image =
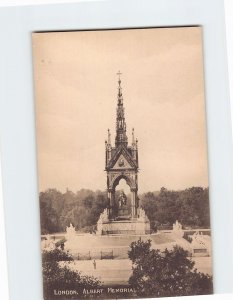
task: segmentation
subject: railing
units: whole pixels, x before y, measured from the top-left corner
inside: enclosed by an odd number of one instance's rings
[[[101,251],[101,260],[104,259],[113,259],[113,250],[111,251],[107,251],[109,252],[103,251]]]
[[[114,257],[113,250],[111,251],[99,251],[101,252],[96,251],[92,252],[90,251],[85,253],[81,253],[79,252],[75,254],[72,254],[74,260],[86,260],[99,259],[103,260],[104,259],[114,259]]]
[[[74,255],[72,255],[74,259],[81,260],[91,260],[92,259],[91,256],[90,251],[86,253],[78,253]]]

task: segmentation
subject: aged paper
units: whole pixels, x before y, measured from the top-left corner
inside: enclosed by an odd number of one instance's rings
[[[157,28],[33,33],[32,39],[34,67],[39,191],[41,222],[41,244],[45,299],[83,299],[87,298],[118,299],[212,294],[211,234],[210,227],[207,149],[202,45],[202,27],[176,27],[172,28]]]

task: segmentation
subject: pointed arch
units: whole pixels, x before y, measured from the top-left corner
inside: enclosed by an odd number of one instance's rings
[[[112,184],[112,188],[115,192],[116,187],[119,183],[121,179],[125,179],[125,180],[127,184],[130,187],[131,191],[133,189],[135,185],[132,179],[128,176],[124,174],[120,174],[115,178],[114,179],[114,180]]]

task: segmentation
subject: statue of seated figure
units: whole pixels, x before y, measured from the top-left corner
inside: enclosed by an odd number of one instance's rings
[[[121,207],[126,205],[127,203],[127,198],[124,192],[125,191],[122,191],[118,199],[119,208],[121,208]]]

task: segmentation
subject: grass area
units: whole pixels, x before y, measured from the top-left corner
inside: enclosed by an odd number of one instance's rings
[[[81,248],[83,245],[85,248],[90,247],[128,247],[132,242],[136,241],[140,238],[145,241],[149,239],[153,241],[152,242],[156,244],[160,244],[174,242],[174,240],[167,234],[161,234],[157,235],[144,235],[140,236],[140,235],[131,236],[127,235],[112,236],[78,236],[77,238],[77,242]]]
[[[152,240],[152,247],[160,246],[175,242],[169,234],[161,234],[157,235],[153,234],[155,235],[129,236],[122,235],[116,236],[103,236],[89,235],[77,236],[70,246],[70,248],[68,244],[65,244],[65,249],[69,249],[73,256],[77,259],[101,259],[104,252],[113,251],[113,259],[128,259],[128,251],[131,243],[138,240],[140,238],[145,241],[149,239]]]
[[[156,235],[151,235],[150,238],[151,239],[153,243],[157,244],[161,244],[174,242],[176,241],[169,236],[171,235],[165,234],[160,234]]]

